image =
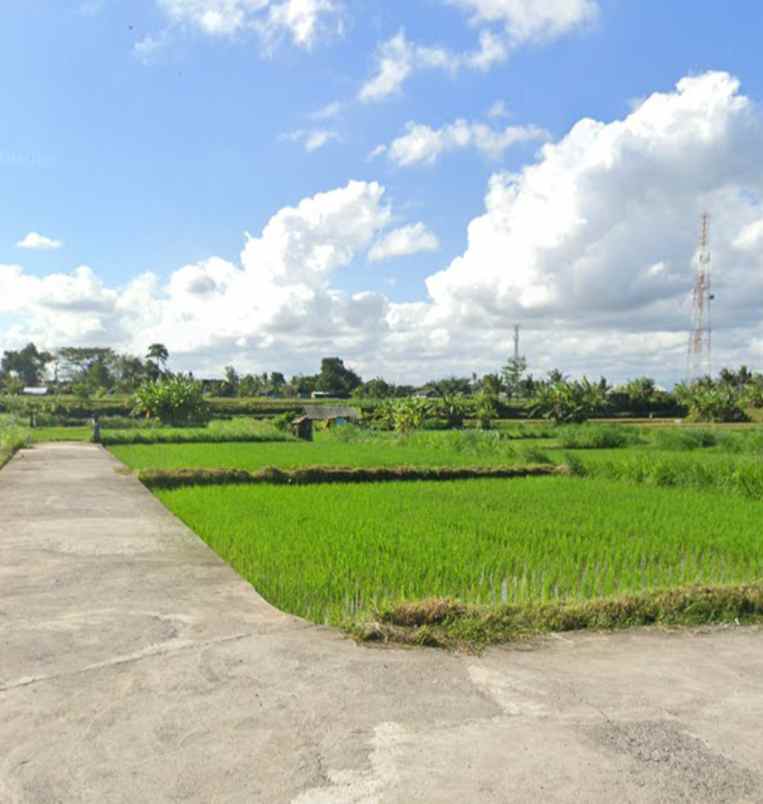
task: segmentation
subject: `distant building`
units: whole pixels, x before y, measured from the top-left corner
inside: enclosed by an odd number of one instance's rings
[[[337,394],[331,391],[314,391],[310,394],[312,399],[327,399],[336,398]]]
[[[334,405],[323,405],[306,407],[304,417],[312,421],[318,421],[325,422],[329,427],[334,426],[339,426],[350,423],[354,423],[360,419],[360,412],[354,408],[348,406]]]
[[[48,395],[49,391],[48,387],[26,387],[21,391],[22,395],[29,396],[44,396]]]

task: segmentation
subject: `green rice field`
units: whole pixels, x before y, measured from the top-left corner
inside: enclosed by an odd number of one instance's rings
[[[177,444],[158,450],[144,445],[112,446],[112,453],[132,469],[217,468],[233,468],[254,470],[269,466],[288,468],[313,465],[358,466],[440,466],[497,465],[515,462],[537,462],[545,457],[543,443],[524,443],[500,438],[497,433],[483,434],[476,432],[453,433],[425,433],[407,439],[379,437],[360,440],[345,440],[330,434],[318,434],[314,442],[244,444],[240,443],[218,444]]]
[[[611,480],[556,477],[532,479],[289,487],[222,486],[157,492],[160,499],[254,586],[272,605],[317,622],[340,624],[365,615],[370,608],[435,596],[453,597],[466,603],[535,605],[542,602],[584,600],[698,584],[742,584],[763,580],[762,504],[749,502],[730,506],[722,495],[694,491],[643,487]]]
[[[286,469],[313,466],[374,467],[451,467],[496,466],[550,463],[567,465],[579,476],[603,478],[657,486],[674,486],[726,492],[752,499],[763,499],[763,440],[759,429],[737,432],[706,430],[639,432],[633,428],[593,427],[571,432],[567,427],[544,439],[511,438],[497,432],[465,432],[417,433],[407,437],[371,433],[361,437],[351,434],[320,433],[314,442],[260,443],[173,444],[157,449],[148,445],[113,446],[112,453],[134,470],[218,469],[239,469],[255,471],[271,466]],[[620,432],[632,430],[621,441]]]
[[[448,639],[474,644],[501,641],[522,630],[664,622],[698,623],[763,617],[763,428],[649,427],[603,424],[578,426],[520,425],[496,431],[423,431],[402,435],[350,428],[318,433],[311,444],[284,438],[268,423],[234,420],[196,429],[148,428],[103,430],[126,443],[109,445],[112,453],[134,471],[152,470],[155,494],[276,607],[313,621],[346,627],[354,633],[371,626],[398,629],[388,638],[427,641],[430,618],[446,613]],[[351,472],[332,482],[319,467],[380,468],[457,468],[523,467],[546,463],[563,467],[549,476],[490,479],[396,480],[406,473],[361,474],[358,482],[345,483]],[[266,470],[255,485],[241,485],[246,474],[213,470],[259,471],[269,467],[305,471],[306,485]],[[417,637],[400,637],[400,628]],[[46,433],[55,438],[64,427]]]

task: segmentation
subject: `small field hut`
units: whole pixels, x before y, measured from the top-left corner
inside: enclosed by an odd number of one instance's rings
[[[307,406],[305,409],[305,416],[313,422],[321,422],[325,423],[327,427],[341,426],[350,423],[357,422],[360,418],[360,414],[358,410],[349,406],[333,405],[322,405],[318,406]]]

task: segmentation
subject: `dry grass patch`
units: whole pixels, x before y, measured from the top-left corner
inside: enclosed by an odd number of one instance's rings
[[[293,469],[285,469],[269,466],[257,471],[241,469],[203,469],[145,470],[139,472],[138,477],[149,489],[174,489],[191,486],[268,484],[273,485],[302,485],[344,483],[364,483],[406,481],[441,481],[474,479],[536,477],[568,474],[568,468],[548,465],[528,466],[463,467],[372,467],[368,468],[333,466],[309,466]]]
[[[544,633],[586,630],[609,630],[651,625],[690,626],[725,623],[744,624],[763,621],[763,584],[721,587],[691,587],[589,601],[554,602],[538,605],[488,607],[462,604],[450,598],[437,598],[405,603],[375,612],[375,618],[370,622],[354,626],[350,630],[358,640],[428,646],[471,651]]]

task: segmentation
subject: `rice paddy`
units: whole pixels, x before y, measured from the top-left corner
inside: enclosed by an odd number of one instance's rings
[[[759,582],[763,577],[763,543],[760,524],[763,508],[758,502],[729,506],[723,496],[694,491],[644,487],[611,480],[550,477],[526,479],[290,487],[225,486],[158,491],[158,497],[275,606],[317,622],[339,624],[365,620],[372,609],[428,597],[453,597],[466,604],[532,606],[555,601],[580,601],[700,584],[723,585]]]
[[[740,429],[594,424],[571,427],[517,424],[492,431],[421,431],[402,436],[348,427],[316,434],[315,442],[299,442],[276,431],[270,423],[235,420],[200,429],[142,428],[103,430],[113,454],[138,473],[151,490],[276,607],[319,623],[339,625],[361,634],[373,621],[372,636],[405,625],[393,638],[433,644],[432,627],[471,643],[513,638],[517,628],[611,627],[648,622],[702,622],[763,616],[763,427]]]
[[[238,443],[206,445],[174,445],[158,451],[149,447],[136,446],[112,447],[112,452],[132,469],[221,468],[256,470],[268,466],[291,468],[314,465],[360,466],[463,466],[476,464],[491,465],[520,461],[535,462],[543,450],[534,443],[515,446],[514,442],[491,436],[489,441],[480,438],[481,433],[427,433],[427,440],[379,438],[361,441],[347,441],[336,438],[331,434],[319,434],[314,442],[295,442],[279,444],[264,443],[251,445]]]

